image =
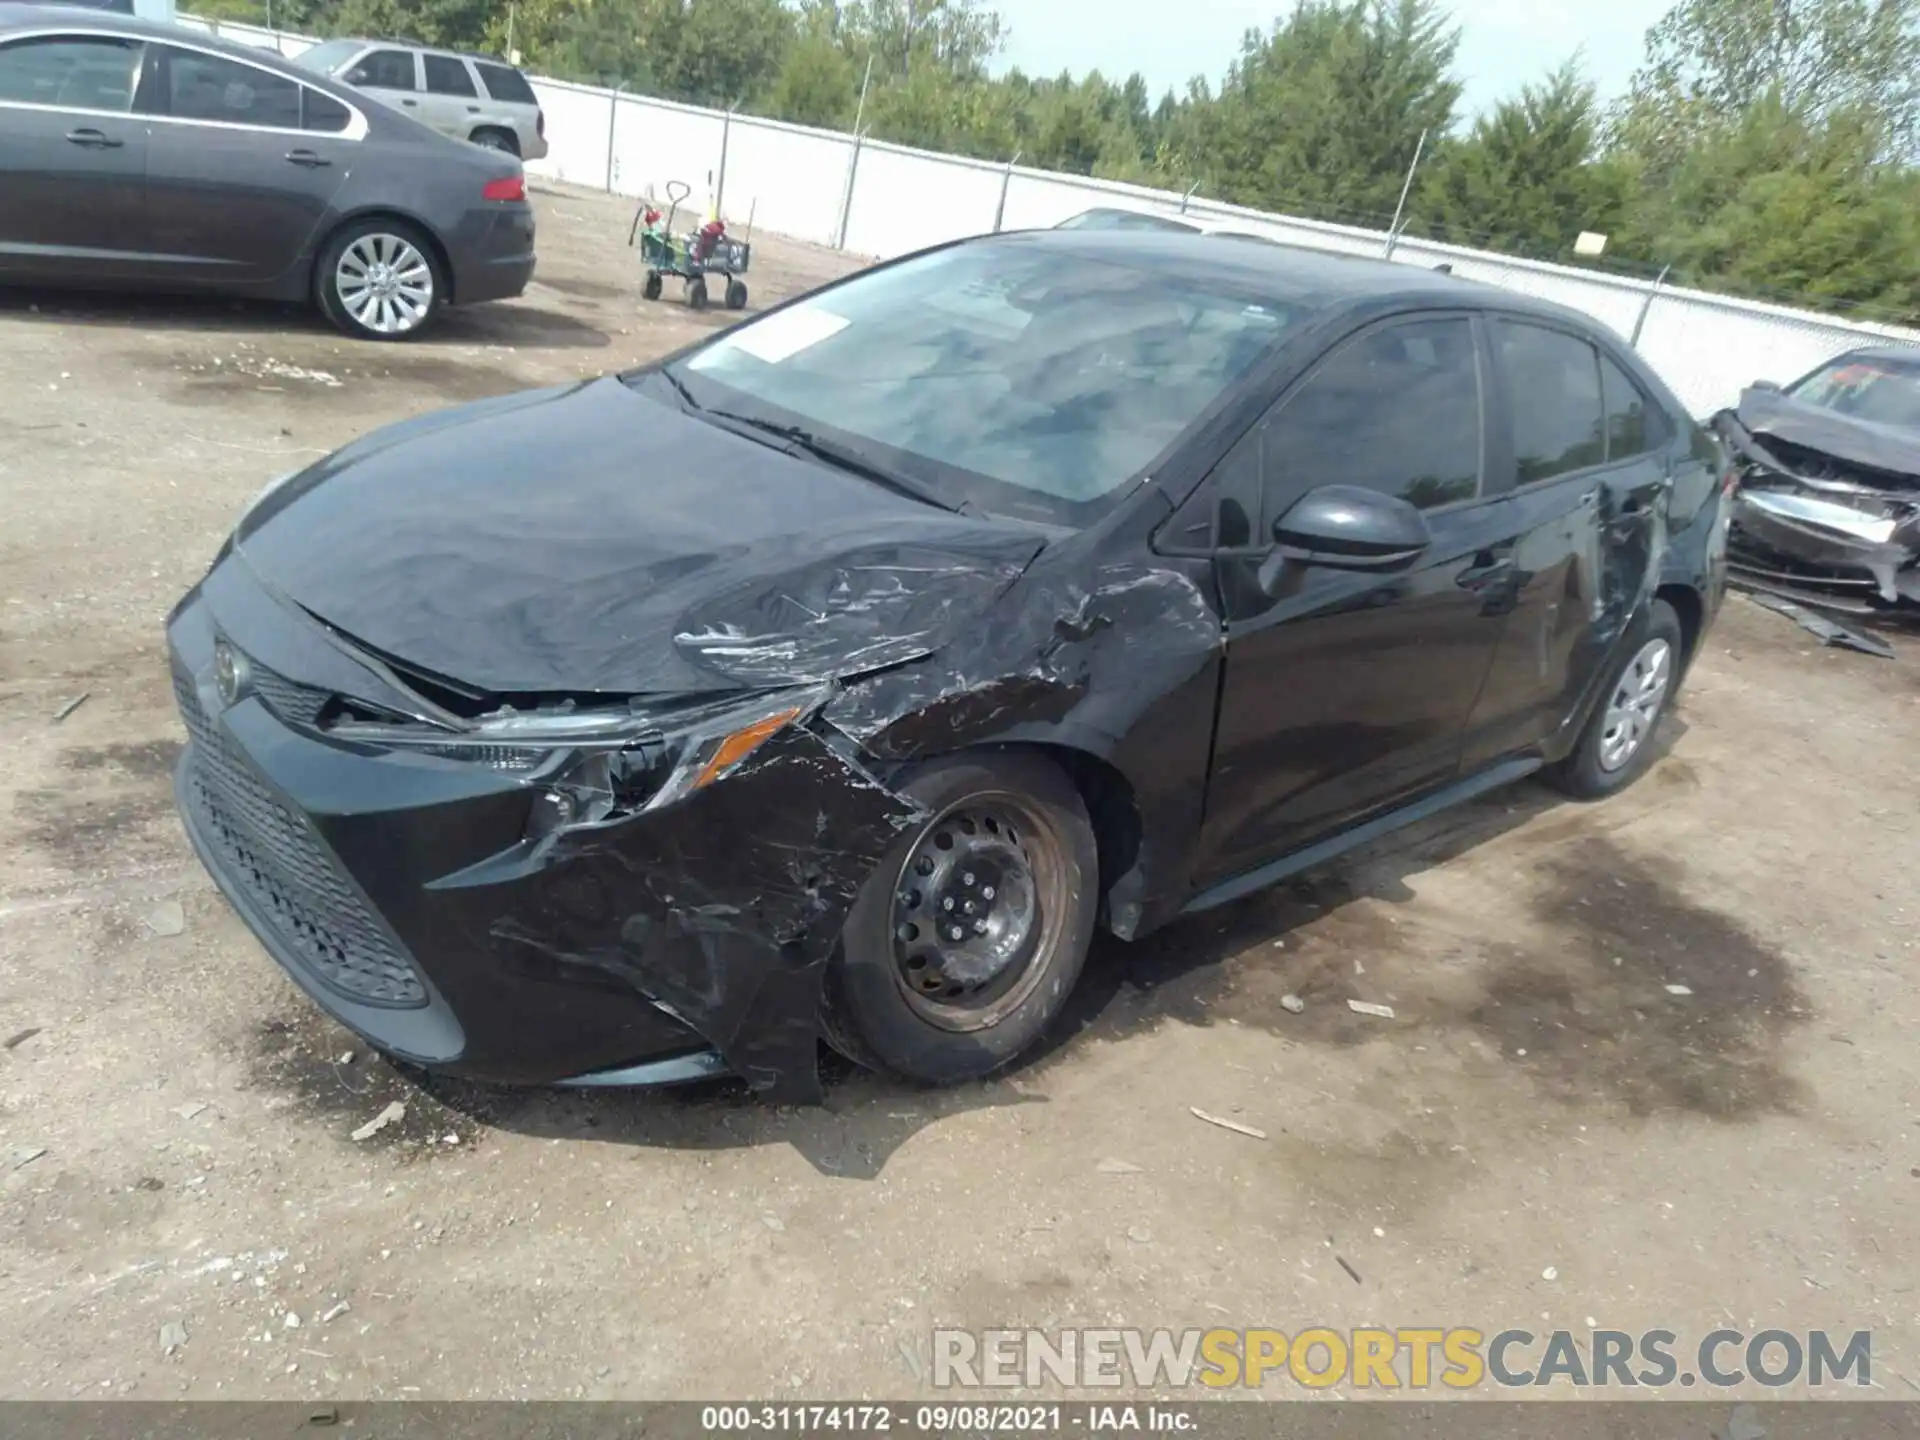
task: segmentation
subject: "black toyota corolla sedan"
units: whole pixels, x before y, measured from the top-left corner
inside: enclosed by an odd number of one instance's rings
[[[817,1042],[919,1082],[979,1077],[1021,1056],[1062,1007],[1098,926],[1130,940],[1536,770],[1589,798],[1632,782],[1723,593],[1725,461],[1664,385],[1612,335],[1574,313],[1421,269],[1206,237],[1055,231],[970,239],[864,271],[636,372],[466,406],[388,427],[267,489],[168,623],[174,681],[191,740],[178,771],[178,803],[203,861],[265,946],[320,1005],[380,1049],[423,1066],[510,1082],[640,1085],[730,1070],[772,1097],[816,1098]]]
[[[534,223],[518,158],[449,138],[324,76],[301,70],[277,55],[167,25],[97,11],[7,4],[0,14],[0,284],[218,293],[316,304],[339,328],[358,338],[397,340],[420,333],[445,306],[507,298],[522,293],[534,269]]]

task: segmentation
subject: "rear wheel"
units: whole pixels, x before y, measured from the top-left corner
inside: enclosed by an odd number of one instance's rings
[[[517,136],[511,132],[499,129],[488,128],[474,131],[470,137],[471,142],[482,147],[513,155],[517,157],[521,154]]]
[[[1059,769],[1037,755],[994,752],[948,758],[923,767],[900,788],[932,813],[930,820],[902,835],[867,880],[849,916],[840,953],[827,975],[822,1020],[829,1043],[858,1063],[922,1082],[945,1084],[980,1078],[1012,1062],[1036,1041],[1063,1006],[1085,962],[1097,906],[1098,862],[1092,827],[1079,794]]]
[[[748,288],[744,282],[737,280],[729,280],[725,292],[725,306],[731,310],[742,310],[748,302]]]
[[[1684,633],[1676,612],[1665,601],[1654,600],[1643,625],[1608,678],[1602,699],[1571,755],[1548,770],[1546,778],[1570,795],[1584,799],[1602,798],[1626,788],[1651,765],[1655,757],[1654,732],[1674,700],[1684,656]]]
[[[657,301],[662,293],[662,279],[658,273],[650,273],[646,276],[643,286],[643,298],[649,301]]]
[[[709,295],[704,277],[698,277],[687,280],[685,296],[687,305],[694,310],[705,310],[709,303]]]
[[[416,227],[396,219],[373,217],[344,225],[324,246],[316,268],[315,289],[321,310],[338,328],[358,338],[399,341],[418,333],[434,318],[443,303],[446,286],[431,245]]]

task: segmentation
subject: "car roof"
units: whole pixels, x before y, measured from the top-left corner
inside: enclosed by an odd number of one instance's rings
[[[89,7],[54,4],[13,3],[0,3],[0,35],[31,30],[59,29],[80,32],[94,30],[200,49],[299,75],[303,83],[316,83],[292,67],[292,59],[272,51],[173,23]]]
[[[416,51],[426,54],[434,54],[517,69],[502,57],[435,46],[412,40],[358,36],[337,36],[327,38],[323,43],[375,46]]]
[[[1149,230],[1121,231],[1047,229],[1004,233],[965,243],[1031,246],[1161,273],[1185,283],[1203,286],[1213,280],[1227,279],[1239,288],[1332,308],[1397,301],[1509,311],[1572,325],[1588,334],[1605,328],[1583,313],[1502,288],[1413,265],[1271,241],[1248,232],[1201,234]]]

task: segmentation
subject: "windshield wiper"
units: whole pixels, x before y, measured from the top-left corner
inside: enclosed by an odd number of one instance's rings
[[[690,410],[698,412],[704,408],[695,400],[687,386],[669,369],[662,367],[654,372],[669,384],[686,407]]]
[[[766,420],[723,410],[705,409],[700,412],[709,418],[752,430],[757,434],[785,441],[790,448],[798,449],[837,467],[859,475],[899,494],[956,513],[965,513],[966,507],[952,503],[890,470],[876,465],[854,451],[801,426]]]

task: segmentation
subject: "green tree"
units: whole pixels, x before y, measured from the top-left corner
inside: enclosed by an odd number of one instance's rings
[[[1754,102],[1774,91],[1787,111],[1820,119],[1843,112],[1875,119],[1877,155],[1912,162],[1920,135],[1920,0],[1680,0],[1648,34],[1646,60],[1616,116],[1616,138],[1648,160],[1657,176],[1714,129],[1739,123]]]
[[[1581,230],[1611,233],[1619,229],[1626,199],[1621,168],[1598,160],[1600,118],[1594,86],[1582,78],[1577,63],[1571,60],[1538,84],[1528,86],[1478,119],[1464,138],[1442,143],[1414,208],[1414,229],[1465,244],[1544,257],[1565,257]]]
[[[1202,166],[1209,193],[1241,203],[1296,213],[1383,224],[1390,215],[1423,129],[1437,138],[1449,128],[1461,86],[1449,74],[1458,36],[1435,0],[1299,0],[1293,12],[1267,34],[1249,32],[1217,98],[1196,82],[1171,138],[1186,157]]]

